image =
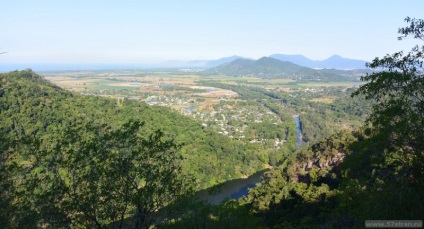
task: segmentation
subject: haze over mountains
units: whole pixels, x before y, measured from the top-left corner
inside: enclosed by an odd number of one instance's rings
[[[312,68],[322,68],[347,69],[366,69],[366,61],[344,58],[338,55],[334,55],[324,60],[318,61],[320,60],[312,60],[302,55],[292,55],[278,54],[274,54],[269,57],[271,57],[283,61],[288,61],[296,64],[302,66]]]
[[[367,61],[351,59],[342,57],[338,55],[334,55],[324,60],[312,60],[302,55],[273,54],[273,55],[268,56],[281,61],[285,61],[293,63],[304,67],[321,69],[322,68],[329,68],[340,69],[344,70],[357,69],[366,69],[365,62]],[[161,66],[166,68],[173,67],[190,67],[209,68],[216,67],[222,64],[228,63],[238,59],[253,60],[255,59],[249,58],[234,55],[234,56],[226,57],[214,60],[204,60],[182,61],[167,61],[160,65]]]
[[[202,75],[214,75],[239,76],[249,76],[263,78],[280,78],[298,80],[329,81],[355,81],[359,80],[359,76],[364,74],[367,70],[363,69],[348,70],[330,69],[314,69],[298,65],[288,61],[283,61],[269,57],[264,57],[257,60],[245,59],[239,59],[211,68],[209,68],[201,72]]]
[[[136,63],[123,64],[48,64],[35,63],[31,64],[6,64],[0,63],[0,72],[16,70],[17,69],[25,69],[30,68],[37,71],[60,70],[105,70],[128,69],[136,69],[171,68],[204,68],[204,69],[216,67],[223,64],[231,62],[238,59],[253,60],[255,59],[235,55],[233,56],[225,57],[213,60],[193,60],[189,61],[173,60],[155,64],[134,64]],[[336,55],[334,55],[327,59],[323,60],[312,60],[302,55],[273,54],[268,57],[283,61],[287,61],[304,67],[321,69],[322,68],[331,68],[344,70],[353,69],[366,69],[365,65],[366,61],[346,58]]]
[[[159,65],[159,67],[163,67],[167,68],[172,67],[180,68],[181,67],[192,67],[209,68],[214,67],[239,59],[249,59],[251,58],[240,57],[242,56],[233,55],[235,56],[226,57],[214,60],[202,60],[182,61],[177,60],[169,61],[165,62]]]

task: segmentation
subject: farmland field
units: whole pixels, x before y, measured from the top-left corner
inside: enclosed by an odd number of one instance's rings
[[[360,124],[365,117],[340,116],[333,108],[341,105],[341,109],[353,109],[351,108],[343,108],[345,102],[350,100],[349,96],[352,90],[358,86],[359,82],[333,82],[299,81],[288,79],[266,79],[251,77],[214,76],[203,76],[194,72],[188,72],[176,70],[122,70],[120,71],[87,71],[45,72],[41,73],[44,77],[59,86],[82,94],[143,101],[150,105],[168,107],[193,118],[202,123],[205,127],[212,128],[217,132],[239,140],[257,142],[275,141],[270,145],[283,143],[280,134],[265,136],[261,135],[261,123],[273,123],[277,125],[289,125],[283,121],[295,115],[300,115],[304,125],[303,129],[305,140],[314,141],[323,136],[331,133],[338,128],[349,129]]]

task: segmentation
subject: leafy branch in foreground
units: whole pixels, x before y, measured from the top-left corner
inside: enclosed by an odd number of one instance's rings
[[[397,38],[400,40],[401,40],[405,38],[409,35],[412,34],[414,37],[415,38],[419,39],[424,40],[424,20],[422,19],[417,19],[408,17],[404,19],[406,20],[405,21],[411,24],[408,26],[403,28],[399,28],[398,33],[402,34],[403,35]]]
[[[62,138],[54,139],[42,144],[37,140],[29,139],[29,149],[22,159],[26,159],[27,163],[21,163],[15,168],[22,174],[16,180],[11,191],[16,195],[15,202],[20,208],[31,207],[36,220],[35,224],[53,227],[98,228],[142,228],[155,223],[160,223],[158,216],[152,217],[159,210],[188,191],[185,180],[180,173],[180,163],[175,154],[178,148],[173,141],[163,140],[160,130],[146,139],[140,137],[143,123],[136,121],[129,121],[116,130],[106,125],[95,126],[89,123],[71,129],[63,134]]]
[[[413,217],[423,211],[423,199],[424,169],[424,130],[424,45],[416,45],[406,55],[402,51],[380,58],[376,58],[367,66],[379,70],[360,79],[366,82],[352,96],[362,95],[377,102],[373,107],[373,111],[368,120],[368,127],[365,131],[366,139],[353,148],[357,153],[346,159],[352,165],[357,164],[356,169],[351,167],[347,170],[352,183],[356,183],[359,185],[346,185],[347,196],[357,196],[364,201],[356,201],[362,206],[355,211],[362,219],[373,218],[392,217]],[[402,36],[398,38],[402,40],[411,35],[416,39],[424,40],[424,20],[407,18],[404,20],[410,25],[398,30]],[[358,183],[358,179],[362,177],[368,177],[368,183]],[[366,186],[366,192],[360,191]],[[402,216],[399,212],[407,213]]]
[[[417,44],[409,53],[405,54],[401,51],[381,58],[376,58],[366,66],[380,71],[362,77],[361,80],[368,83],[361,86],[352,96],[363,94],[368,99],[373,99],[377,101],[372,114],[368,120],[379,133],[385,133],[391,136],[389,138],[394,145],[400,146],[404,146],[408,145],[413,151],[418,152],[423,150],[423,138],[424,116],[424,71],[423,67],[424,55],[424,45],[418,46]],[[415,38],[423,40],[424,21],[420,19],[416,19],[406,18],[405,21],[411,24],[407,27],[398,30],[402,35],[401,40],[412,34]]]

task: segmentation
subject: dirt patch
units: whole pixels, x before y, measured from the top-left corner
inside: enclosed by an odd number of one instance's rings
[[[322,103],[329,104],[333,103],[334,99],[335,98],[328,97],[325,97],[321,98],[316,98],[309,100],[312,102]]]
[[[275,90],[282,91],[288,93],[290,93],[294,91],[290,88],[282,87],[278,87],[276,88],[275,89]]]
[[[139,87],[143,85],[141,83],[131,82],[119,82],[117,83],[111,83],[105,84],[109,86],[124,87]]]

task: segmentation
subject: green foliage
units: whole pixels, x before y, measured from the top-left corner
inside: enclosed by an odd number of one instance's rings
[[[0,161],[0,224],[6,228],[27,227],[61,228],[78,227],[129,227],[154,226],[160,228],[344,228],[362,228],[365,219],[420,219],[424,210],[424,158],[423,141],[424,119],[423,66],[424,46],[416,46],[406,55],[401,52],[374,60],[369,67],[379,70],[363,77],[364,84],[353,94],[357,99],[349,99],[345,96],[338,96],[331,105],[311,102],[313,95],[301,90],[288,94],[257,87],[224,84],[217,81],[202,81],[203,85],[235,90],[247,105],[259,105],[271,111],[280,118],[282,130],[269,121],[250,128],[251,136],[267,138],[284,138],[287,142],[281,149],[250,145],[234,141],[201,128],[199,124],[166,109],[150,107],[126,100],[124,106],[116,107],[112,100],[78,96],[55,87],[31,71],[15,72],[0,75]],[[261,167],[267,161],[275,167],[264,175],[260,184],[249,191],[249,195],[237,201],[230,201],[214,206],[192,199],[179,198],[191,190],[189,177],[195,177],[201,187],[213,186],[225,180],[241,176]],[[406,18],[410,26],[399,29],[402,39],[411,35],[423,41],[423,20]],[[311,143],[293,153],[296,140],[293,114],[301,114],[304,134]],[[338,87],[322,92],[313,92],[325,96],[332,96],[342,92]],[[366,116],[369,120],[364,127],[354,132],[349,130],[357,126]],[[331,135],[344,124],[350,126]],[[372,103],[374,112],[368,114],[367,109]],[[265,66],[264,72],[271,73],[271,66]]]
[[[174,139],[176,144],[181,146],[177,153],[183,158],[183,173],[190,173],[195,177],[199,188],[205,188],[210,186],[209,181],[212,177],[219,183],[223,182],[231,178],[239,178],[263,169],[263,164],[258,160],[259,149],[250,146],[217,134],[205,129],[198,123],[169,109],[160,107],[150,107],[143,103],[127,100],[120,106],[116,105],[116,100],[92,96],[82,96],[63,90],[43,79],[32,71],[4,73],[0,75],[1,84],[0,91],[0,115],[1,121],[0,130],[8,140],[15,141],[24,136],[32,136],[44,144],[42,140],[59,138],[60,134],[72,127],[76,127],[88,123],[99,126],[106,124],[113,128],[117,128],[131,120],[144,122],[144,129],[143,138],[147,138],[158,130],[162,131],[165,140]]]
[[[236,229],[253,228],[263,228],[258,217],[253,216],[253,215],[246,206],[241,206],[235,201],[228,201],[222,204],[213,206],[201,201],[192,200],[176,205],[168,206],[174,213],[179,212],[174,217],[170,217],[171,219],[157,228],[232,228]]]
[[[249,205],[256,214],[262,217],[265,224],[270,227],[278,225],[284,228],[289,227],[298,228],[304,228],[315,227],[324,221],[326,216],[323,212],[325,212],[334,205],[335,198],[337,194],[337,190],[330,190],[329,186],[325,184],[318,185],[302,183],[291,183],[287,174],[282,168],[266,173],[263,180],[259,186],[251,190],[248,196],[239,202],[243,205]]]
[[[355,133],[342,132],[307,148],[298,149],[296,157],[268,175],[257,188],[253,189],[245,200],[253,209],[270,226],[289,228],[358,228],[363,227],[364,220],[375,219],[420,219],[424,210],[424,171],[423,132],[424,128],[423,105],[423,57],[424,47],[415,46],[406,56],[401,52],[380,59],[376,58],[368,67],[382,70],[362,77],[367,83],[360,87],[354,96],[363,96],[368,100],[374,100],[373,112],[369,115],[367,125]],[[423,20],[407,18],[408,27],[399,29],[402,39],[411,34],[416,38],[423,39]],[[327,165],[329,161],[339,162]]]
[[[424,45],[413,47],[411,51],[405,55],[401,52],[375,59],[368,66],[372,68],[379,68],[383,71],[364,76],[362,80],[367,82],[353,95],[363,94],[368,99],[373,99],[378,102],[374,107],[373,111],[368,120],[370,128],[366,131],[368,138],[363,143],[366,147],[364,152],[370,152],[372,147],[373,152],[367,161],[362,161],[373,171],[369,175],[371,179],[381,181],[382,187],[387,187],[387,190],[391,190],[392,185],[387,185],[388,182],[402,184],[408,188],[407,192],[423,185],[424,165],[424,145],[422,140],[424,136],[424,71],[423,67],[424,55]],[[409,23],[408,27],[398,29],[402,39],[412,34],[416,38],[424,41],[423,30],[423,20],[406,18],[405,21]],[[412,212],[418,208],[413,208],[408,212]],[[400,207],[406,209],[406,205]]]
[[[406,219],[419,218],[424,209],[423,196],[424,178],[424,146],[422,141],[423,137],[424,121],[424,72],[423,67],[424,45],[417,45],[407,54],[400,52],[380,58],[375,58],[368,66],[381,71],[361,77],[366,83],[353,95],[364,95],[368,99],[372,99],[377,101],[373,108],[373,112],[368,119],[368,127],[365,131],[365,136],[362,141],[352,146],[357,153],[350,155],[344,169],[344,178],[343,187],[346,191],[346,195],[357,197],[359,200],[349,201],[358,207],[351,213],[359,219],[380,218],[391,218]],[[424,22],[420,19],[405,18],[409,26],[399,29],[400,36],[399,41],[411,35],[415,38],[423,40]]]
[[[275,113],[280,115],[284,121],[288,124],[286,127],[293,128],[291,132],[289,128],[289,135],[294,134],[288,140],[292,139],[296,140],[296,135],[294,122],[290,123],[291,119],[291,115],[300,115],[302,136],[307,142],[314,143],[334,134],[342,129],[352,130],[360,126],[369,114],[372,102],[365,100],[362,95],[354,99],[350,98],[352,89],[343,89],[339,87],[335,87],[316,89],[312,92],[307,90],[300,90],[290,93],[280,92],[272,90],[268,90],[256,87],[244,87],[231,85],[226,87],[239,93],[242,98],[258,101]],[[309,101],[320,96],[335,97],[333,103],[329,104],[316,103]],[[222,84],[213,84],[219,87],[225,88]]]
[[[268,122],[255,124],[253,119],[249,123],[249,128],[250,134],[259,139],[264,138],[271,139],[278,138],[283,139],[286,141],[282,147],[281,151],[288,151],[292,152],[295,150],[296,142],[296,129],[294,120],[287,111],[281,108],[281,103],[270,96],[263,90],[259,88],[247,87],[236,85],[231,85],[225,84],[215,81],[201,81],[201,84],[207,86],[216,87],[236,91],[242,99],[247,101],[247,105],[261,106],[268,109],[276,115],[282,123],[277,125]],[[283,158],[279,157],[276,161],[280,161]]]
[[[386,56],[380,59],[376,58],[368,66],[375,69],[382,69],[382,71],[367,75],[360,79],[366,82],[354,95],[364,94],[367,99],[373,99],[378,102],[374,107],[374,111],[368,120],[373,128],[373,133],[390,133],[388,140],[395,146],[408,146],[412,148],[411,150],[417,153],[424,150],[424,146],[422,141],[424,125],[424,71],[423,67],[424,55],[424,45],[420,46],[416,45],[409,53],[405,55],[401,52]],[[424,40],[423,31],[423,20],[419,20],[406,18],[406,21],[410,23],[409,27],[399,29],[399,32],[405,37],[399,37],[402,39],[411,34],[416,38]]]
[[[1,209],[0,220],[7,227],[97,227],[114,227],[156,224],[159,217],[157,211],[173,201],[183,193],[190,193],[186,186],[192,178],[196,180],[195,189],[203,188],[251,173],[264,168],[258,157],[258,150],[250,148],[242,143],[203,129],[200,124],[169,109],[157,107],[150,107],[145,104],[126,100],[118,106],[115,100],[91,96],[80,96],[55,86],[33,72],[28,70],[0,74],[0,149],[2,162],[0,166]],[[215,184],[208,184],[213,177]]]
[[[44,225],[48,227],[95,227],[99,228],[112,227],[122,227],[125,219],[130,218],[134,228],[152,224],[151,219],[153,213],[188,190],[185,185],[184,178],[180,174],[180,164],[175,155],[176,145],[171,141],[163,140],[162,133],[158,132],[146,140],[139,137],[142,132],[142,123],[130,121],[118,129],[114,130],[108,125],[96,126],[89,124],[69,129],[61,137],[42,143],[35,139],[29,138],[25,144],[21,144],[24,139],[12,150],[21,159],[13,162],[18,164],[10,169],[13,181],[9,191],[13,196],[13,206],[18,207],[24,216],[29,213],[24,209],[29,209],[33,211],[31,215],[34,225]],[[30,225],[26,220],[17,218],[14,226],[23,227]],[[27,146],[29,151],[24,150]]]

